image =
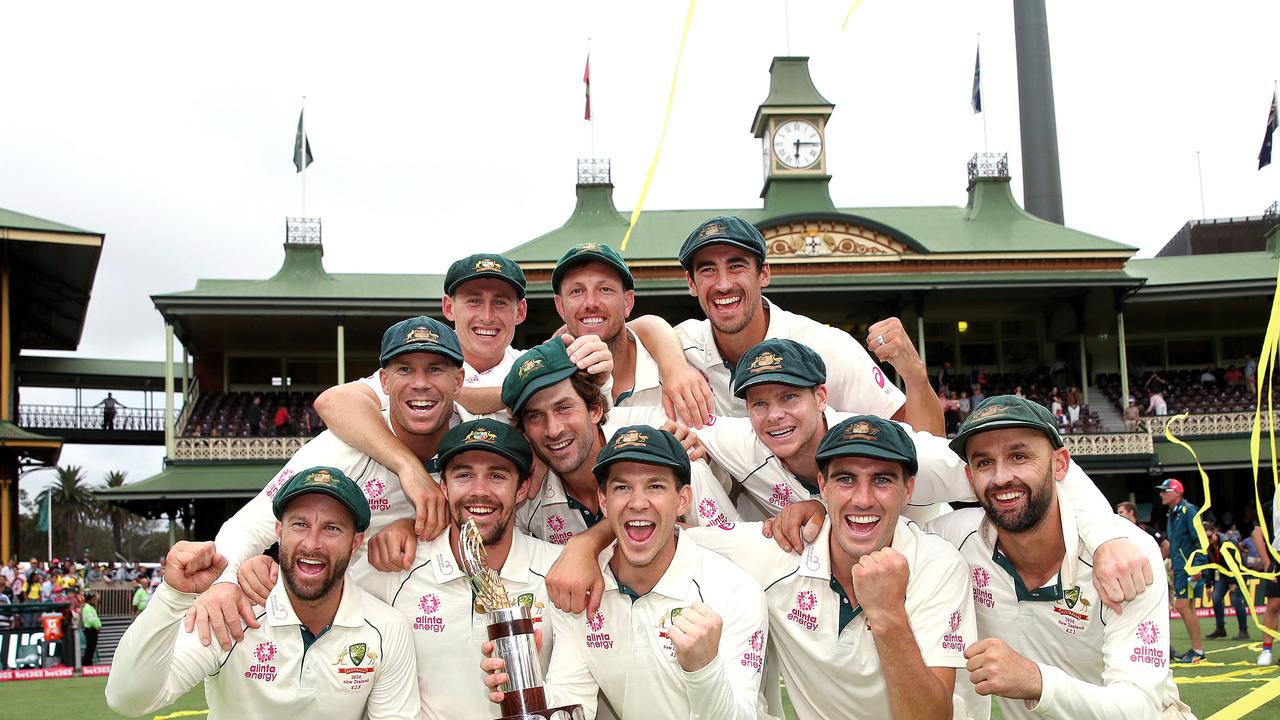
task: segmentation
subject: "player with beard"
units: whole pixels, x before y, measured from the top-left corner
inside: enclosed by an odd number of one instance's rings
[[[680,249],[679,260],[686,272],[689,293],[696,298],[707,320],[687,320],[676,327],[688,363],[708,377],[718,415],[740,417],[747,413],[742,401],[730,392],[734,376],[731,370],[751,347],[768,338],[788,338],[813,348],[829,366],[828,402],[838,410],[902,419],[917,429],[943,435],[943,416],[929,383],[926,368],[898,319],[892,317],[869,326],[866,349],[844,331],[786,311],[762,296],[762,290],[769,285],[771,274],[764,238],[755,226],[738,217],[709,218],[691,233]],[[895,367],[906,385],[906,398],[886,377],[868,355],[868,350]]]
[[[277,492],[299,470],[320,464],[337,467],[353,479],[368,497],[372,516],[370,537],[398,518],[415,518],[413,481],[403,479],[330,431],[326,431],[302,446],[256,497],[225,522],[215,538],[219,552],[229,560],[226,570],[210,590],[201,596],[187,622],[188,628],[196,626],[202,640],[208,642],[213,634],[225,650],[242,635],[241,622],[252,628],[258,623],[250,611],[252,604],[237,584],[236,571],[243,562],[261,553],[274,542],[272,503]],[[462,356],[456,335],[446,325],[427,317],[415,317],[394,324],[385,331],[381,342],[379,379],[391,401],[380,417],[385,428],[414,453],[418,466],[427,468],[427,481],[434,487],[435,463],[438,441],[449,428],[463,419],[453,399],[462,381]]]
[[[627,322],[634,306],[634,279],[623,258],[610,245],[592,242],[576,245],[568,249],[556,264],[551,277],[555,306],[569,333],[574,336],[597,335],[608,346],[613,358],[611,398],[613,405],[625,407],[663,407],[669,418],[679,418],[688,425],[700,428],[713,410],[710,388],[705,378],[687,364],[669,325],[661,318],[646,316],[631,323]],[[654,342],[668,336],[671,342]]]
[[[107,704],[117,712],[137,716],[166,707],[203,680],[210,718],[270,718],[320,716],[328,718],[393,718],[408,720],[418,717],[417,671],[408,625],[402,615],[345,579],[348,562],[361,546],[370,521],[369,504],[358,486],[337,467],[311,467],[298,472],[277,492],[271,506],[284,569],[262,608],[255,609],[255,617],[265,620],[228,651],[202,644],[193,632],[181,630],[181,620],[199,594],[209,587],[228,563],[213,543],[178,542],[167,554],[164,578],[153,599],[126,632],[117,649],[106,689]]]
[[[391,604],[410,621],[417,658],[420,717],[430,720],[485,717],[489,707],[476,667],[481,658],[479,641],[485,634],[484,616],[473,613],[473,592],[458,555],[460,528],[468,520],[474,520],[485,544],[485,565],[498,572],[511,598],[532,608],[535,623],[540,623],[548,600],[543,579],[561,549],[516,531],[513,513],[528,491],[533,454],[525,438],[509,425],[486,417],[452,427],[440,440],[438,460],[441,470],[441,481],[455,525],[433,540],[419,542],[416,553],[417,563],[411,570],[386,573],[374,572],[367,557],[354,564],[349,577],[376,598]],[[240,568],[240,582],[252,599],[268,591],[272,561],[265,557],[252,559]],[[550,632],[544,634],[543,671],[552,646]]]
[[[964,421],[950,447],[967,462],[966,473],[982,508],[961,510],[931,522],[928,527],[954,544],[970,566],[979,640],[965,651],[969,676],[978,694],[995,696],[1005,718],[1147,718],[1182,717],[1187,710],[1178,698],[1167,656],[1169,625],[1166,586],[1158,584],[1117,610],[1102,604],[1093,586],[1094,558],[1081,541],[1071,500],[1060,490],[1070,459],[1051,414],[1037,403],[1015,396],[995,396],[985,401]],[[1116,515],[1107,517],[1144,551],[1152,573],[1162,573],[1163,561],[1159,549],[1148,535]]]
[[[600,610],[588,616],[552,612],[555,646],[545,684],[550,706],[581,703],[588,717],[596,716],[597,693],[603,694],[622,720],[653,718],[715,718],[719,720],[755,720],[760,677],[760,658],[767,632],[763,593],[750,577],[726,559],[703,548],[675,526],[691,502],[689,457],[673,435],[647,425],[621,427],[600,452],[592,470],[598,479],[599,503],[618,541],[599,558],[608,588]],[[507,681],[502,659],[484,659],[482,669],[497,673],[484,679],[491,691]],[[500,703],[502,693],[493,691],[489,699]],[[485,654],[492,653],[492,643],[485,643]]]

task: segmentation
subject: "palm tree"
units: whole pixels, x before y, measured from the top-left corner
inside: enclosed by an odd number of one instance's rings
[[[118,506],[111,506],[106,514],[112,528],[112,546],[114,553],[114,557],[122,557],[123,545],[123,532],[128,520],[126,512]],[[125,484],[126,473],[122,471],[109,471],[104,478],[106,488],[117,488]]]
[[[92,493],[92,488],[87,482],[83,468],[69,465],[56,467],[57,481],[44,492],[52,493],[52,501],[55,517],[59,518],[66,542],[67,555],[73,556],[77,553],[78,543],[78,530],[83,521],[90,517],[97,507],[97,503]],[[45,502],[49,501],[42,497]]]

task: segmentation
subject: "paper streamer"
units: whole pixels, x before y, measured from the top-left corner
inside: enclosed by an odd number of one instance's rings
[[[669,93],[663,124],[658,143],[636,204],[631,214],[629,226],[620,247],[620,251],[625,252],[631,235],[643,210],[644,203],[656,172],[665,138],[674,101],[681,62],[688,34],[694,15],[697,0],[690,0]]]
[[[861,4],[863,0],[855,0],[846,14],[841,29],[842,33],[847,28],[850,17],[853,13]]]

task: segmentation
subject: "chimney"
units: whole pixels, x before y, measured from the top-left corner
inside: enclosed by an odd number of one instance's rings
[[[1018,80],[1024,195],[1024,206],[1029,213],[1051,222],[1063,224],[1063,208],[1045,0],[1013,0]]]

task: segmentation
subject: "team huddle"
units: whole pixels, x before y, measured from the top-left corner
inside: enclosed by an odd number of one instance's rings
[[[924,364],[896,318],[873,323],[865,343],[763,298],[770,276],[764,239],[753,225],[736,217],[715,217],[696,228],[679,251],[689,287],[707,318],[671,325],[652,315],[631,320],[635,282],[625,260],[606,244],[570,247],[551,274],[562,333],[523,353],[510,345],[527,312],[523,270],[500,254],[473,255],[453,263],[445,277],[444,322],[421,316],[394,323],[382,336],[377,374],[325,391],[314,405],[329,428],[298,451],[260,493],[225,523],[212,543],[179,542],[167,555],[163,584],[119,644],[105,694],[112,710],[138,716],[165,707],[203,680],[210,717],[284,717],[482,719],[498,717],[510,677],[494,649],[459,552],[462,526],[473,521],[485,545],[485,564],[533,615],[549,706],[580,705],[588,718],[782,719],[782,684],[798,718],[990,718],[993,697],[1005,718],[1191,718],[1178,697],[1168,662],[1169,624],[1162,555],[1148,534],[1121,518],[1065,449],[1054,418],[1040,405],[1015,396],[993,396],[973,410],[950,441]],[[877,360],[895,368],[903,389],[887,379]]]

